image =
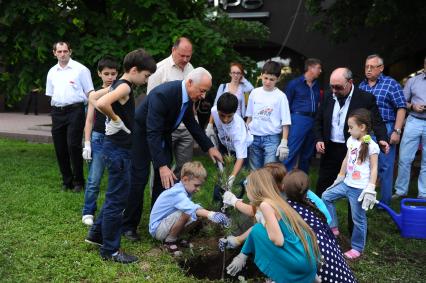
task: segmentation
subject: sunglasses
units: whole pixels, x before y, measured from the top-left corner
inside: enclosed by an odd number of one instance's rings
[[[331,89],[339,91],[344,90],[349,82],[345,82],[347,83],[343,86],[341,85],[334,85],[330,84],[330,87]]]

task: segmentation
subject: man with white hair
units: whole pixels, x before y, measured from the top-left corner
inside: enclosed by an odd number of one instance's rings
[[[190,72],[185,80],[167,82],[153,89],[137,109],[135,115],[135,122],[133,130],[132,164],[131,177],[131,187],[128,204],[124,214],[122,233],[129,240],[136,241],[140,239],[136,231],[142,215],[144,189],[148,180],[151,161],[154,168],[154,182],[151,203],[151,207],[161,192],[173,186],[177,178],[170,168],[172,161],[172,133],[182,121],[203,151],[207,152],[213,160],[222,162],[222,156],[205,134],[203,130],[196,121],[192,109],[194,103],[205,97],[212,84],[212,76],[206,69],[199,67]]]

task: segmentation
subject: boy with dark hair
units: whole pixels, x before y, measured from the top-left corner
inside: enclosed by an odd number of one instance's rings
[[[93,223],[95,212],[97,208],[96,202],[99,194],[99,187],[105,167],[105,163],[102,157],[102,150],[105,133],[105,126],[106,116],[96,109],[90,102],[87,109],[87,113],[84,131],[84,146],[82,155],[84,160],[90,163],[89,168],[89,172],[85,190],[84,203],[82,214],[82,220],[83,224],[91,226]],[[111,57],[105,57],[98,61],[98,75],[102,81],[102,88],[108,88],[116,80],[119,69],[119,64]]]
[[[216,106],[211,109],[211,114],[213,118],[213,121],[216,126],[220,143],[219,147],[222,153],[235,154],[236,160],[234,167],[228,181],[228,188],[232,187],[235,178],[243,166],[244,160],[247,156],[247,149],[253,141],[253,137],[248,130],[243,119],[239,115],[235,115],[238,107],[238,100],[236,96],[226,91],[219,99]]]
[[[125,253],[119,250],[120,246],[121,230],[123,212],[127,204],[130,187],[130,179],[131,153],[132,137],[131,132],[134,121],[135,105],[132,88],[132,84],[139,85],[145,84],[151,73],[155,72],[156,68],[155,60],[143,49],[137,49],[127,54],[124,59],[123,66],[125,72],[120,79],[114,82],[110,88],[105,88],[90,95],[90,102],[99,110],[107,116],[107,121],[105,131],[106,136],[104,141],[102,153],[109,173],[108,186],[106,193],[105,202],[99,215],[89,232],[86,238],[86,242],[92,243],[101,246],[100,251],[101,257],[105,260],[109,260],[121,263],[131,263],[137,261],[137,257]]]
[[[273,61],[267,61],[263,67],[261,76],[263,86],[255,89],[250,94],[246,114],[248,127],[254,138],[253,142],[249,149],[249,163],[252,170],[263,167],[267,163],[276,162],[278,156],[280,161],[284,160],[288,155],[289,151],[287,145],[289,126],[291,123],[289,107],[287,99],[284,93],[275,86],[281,73],[281,65]]]

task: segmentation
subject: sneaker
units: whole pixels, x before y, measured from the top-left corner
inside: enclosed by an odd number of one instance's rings
[[[94,221],[94,216],[92,215],[83,215],[82,219],[82,223],[89,226],[92,226],[94,222],[93,219]]]
[[[129,230],[122,233],[122,235],[127,239],[133,242],[136,242],[141,240],[141,238],[139,234],[134,230]]]
[[[131,255],[125,253],[121,251],[119,251],[114,255],[103,255],[101,254],[102,259],[116,262],[126,264],[132,263],[138,261],[138,257]]]
[[[103,244],[103,240],[101,234],[97,234],[91,231],[89,231],[89,232],[85,239],[85,242],[91,244],[99,246],[102,246]]]
[[[405,197],[407,196],[396,194],[398,193],[396,193],[392,195],[391,199],[394,200],[400,199]]]
[[[349,260],[355,260],[359,259],[362,254],[358,251],[354,249],[352,249],[344,253],[344,257]]]

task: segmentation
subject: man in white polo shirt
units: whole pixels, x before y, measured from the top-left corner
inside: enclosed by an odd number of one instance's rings
[[[52,136],[57,159],[60,171],[62,175],[63,190],[71,189],[75,192],[81,192],[84,184],[82,150],[82,137],[85,120],[85,105],[89,93],[94,90],[93,84],[90,72],[88,68],[70,58],[72,51],[69,43],[60,41],[53,45],[53,55],[57,58],[58,63],[50,69],[47,75],[46,90],[46,95],[51,97]]]

